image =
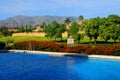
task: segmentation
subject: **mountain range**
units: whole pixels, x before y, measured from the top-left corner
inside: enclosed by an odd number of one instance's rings
[[[80,20],[78,18],[78,16],[25,16],[20,15],[12,17],[11,17],[4,20],[0,20],[0,26],[15,27],[17,27],[23,25],[34,25],[32,26],[40,24],[38,25],[40,25],[44,22],[48,24],[52,23],[52,21],[57,21],[59,23],[64,23],[64,20],[67,18],[69,18],[72,22]]]

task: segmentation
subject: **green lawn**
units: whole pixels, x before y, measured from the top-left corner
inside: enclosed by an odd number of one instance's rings
[[[2,37],[0,38],[0,42],[6,42],[6,39],[10,42],[14,42],[15,44],[15,42],[26,41],[32,40],[43,41],[55,41],[54,38],[52,39],[44,37],[35,36],[29,37],[31,36],[17,37],[8,36],[7,39],[6,37]],[[87,46],[87,44],[96,45],[109,45],[114,44],[114,41],[113,40],[109,40],[108,43],[104,42],[105,41],[100,38],[98,38],[97,42],[98,40],[97,44],[94,44],[94,39],[92,39],[92,43],[89,43],[89,38],[85,37],[83,40],[82,39],[80,43],[82,44],[86,44]],[[67,43],[67,38],[63,38],[61,42],[61,39],[58,38],[56,41],[56,42],[63,43]],[[118,41],[117,39],[117,43],[120,43],[119,39]],[[74,43],[77,44],[77,41]]]
[[[7,38],[8,42],[9,41],[17,42],[24,41],[32,40],[45,41],[50,41],[52,39],[48,39],[44,37],[38,37],[34,36],[30,37],[29,36],[21,37],[13,37],[10,36],[6,37],[8,38],[4,37],[0,38],[1,43],[2,42],[5,42]]]

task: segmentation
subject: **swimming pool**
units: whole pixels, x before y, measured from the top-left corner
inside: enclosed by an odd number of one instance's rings
[[[34,54],[18,53],[14,53],[10,52],[8,53],[0,53],[0,80],[120,80],[120,60],[101,59],[93,58],[82,57],[68,56],[64,56],[60,57],[56,56],[51,56],[44,54]]]

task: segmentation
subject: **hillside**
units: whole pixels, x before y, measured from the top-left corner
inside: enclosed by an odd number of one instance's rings
[[[64,20],[67,18],[68,18],[72,21],[78,21],[78,17],[73,16],[65,17],[67,16],[24,16],[21,15],[13,17],[3,20],[0,20],[0,26],[16,27],[17,26],[24,25],[28,24],[26,25],[33,25],[42,24],[42,22],[46,22],[48,24],[52,22],[53,21],[57,21],[59,23],[64,23]]]

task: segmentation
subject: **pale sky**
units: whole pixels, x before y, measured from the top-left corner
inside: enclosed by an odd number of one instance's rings
[[[105,17],[111,14],[116,14],[120,16],[120,0],[0,0],[0,20],[19,15],[28,16],[41,16],[45,15],[56,16],[77,16],[82,15],[86,18],[90,18],[99,16],[101,17]]]

